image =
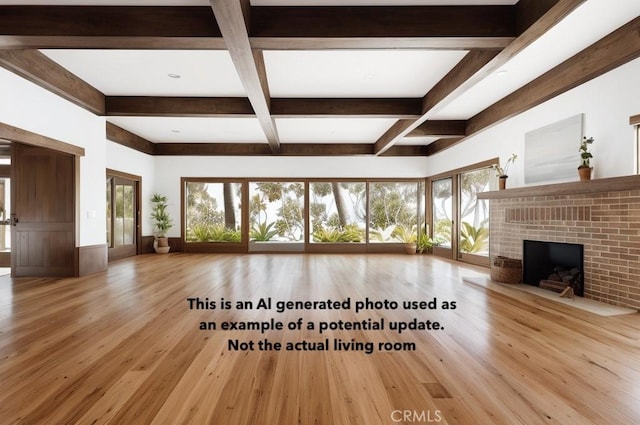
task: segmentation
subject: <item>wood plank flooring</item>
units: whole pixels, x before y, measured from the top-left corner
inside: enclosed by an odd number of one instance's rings
[[[640,423],[640,314],[603,317],[529,295],[518,299],[461,281],[462,276],[484,275],[484,269],[427,256],[389,255],[292,255],[280,254],[224,255],[175,253],[167,256],[147,255],[112,263],[107,272],[82,278],[56,279],[0,279],[0,424],[175,424],[289,425],[300,424],[363,425],[425,423],[531,425],[539,424],[588,425]],[[254,301],[269,297],[275,300],[395,300],[453,300],[457,309],[364,311],[326,310],[277,312],[273,310],[188,310],[188,297]],[[198,330],[200,321],[266,321],[273,317],[279,321],[379,321],[440,321],[443,331],[334,330],[320,336],[316,330],[278,331]],[[272,342],[320,342],[339,338],[346,342],[415,342],[415,351],[306,351],[228,351],[228,339],[260,341],[266,337]]]

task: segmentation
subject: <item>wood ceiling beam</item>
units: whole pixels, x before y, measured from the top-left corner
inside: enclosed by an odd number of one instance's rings
[[[526,29],[520,28],[521,34],[503,50],[496,54],[490,51],[471,51],[432,89],[425,96],[423,100],[423,116],[414,121],[408,120],[400,120],[379,138],[375,143],[375,153],[379,155],[392,146],[425,121],[437,111],[447,105],[481,81],[507,62],[544,34],[586,0],[557,0],[553,1],[545,0],[543,6],[549,8],[545,12],[542,7],[522,9],[520,13],[520,22],[523,28],[527,21],[533,21]],[[540,16],[534,21],[530,16]]]
[[[441,138],[433,142],[426,146],[426,155],[429,156],[448,148],[458,143],[464,138],[459,137],[457,138]]]
[[[516,10],[513,6],[312,6],[302,7],[252,7],[251,41],[254,47],[265,49],[346,49],[389,48],[482,49],[502,49],[516,37]]]
[[[238,97],[164,97],[142,96],[106,96],[106,116],[149,116],[198,117],[256,117],[248,98]]]
[[[85,149],[81,147],[58,140],[36,133],[0,122],[0,142],[4,143],[9,142],[9,143],[16,142],[55,150],[79,157],[84,156],[85,154]]]
[[[640,57],[640,17],[638,17],[618,29],[524,86],[487,108],[470,119],[467,128],[467,136],[454,143],[437,146],[429,150],[430,155],[440,152],[464,140],[505,120],[528,110],[582,84],[606,73],[622,65]]]
[[[155,148],[157,145],[147,140],[116,125],[106,121],[106,138],[111,141],[146,154],[153,155],[155,154]]]
[[[415,118],[420,115],[421,99],[401,98],[271,98],[271,115],[278,118],[325,117],[355,117],[400,118]]]
[[[401,98],[271,98],[271,117],[276,118],[308,118],[331,117],[354,118],[362,117],[377,118],[416,118],[420,116],[421,106],[421,99]],[[106,116],[164,116],[187,117],[254,117],[255,113],[248,98],[230,97],[213,98],[209,97],[164,97],[142,96],[106,96]]]
[[[246,15],[248,8],[248,0],[209,0],[234,65],[241,80],[254,111],[273,153],[278,153],[280,149],[279,139],[276,126],[270,114],[270,100],[262,56],[262,52],[254,52],[251,47],[248,36],[247,25],[252,17]]]
[[[244,7],[243,16],[252,15],[252,21],[248,34],[253,49],[463,49],[503,49],[517,36],[517,8],[513,6],[428,6],[344,7]],[[222,34],[210,8],[197,6],[0,6],[0,48],[82,48],[161,49],[225,49]]]
[[[0,50],[0,66],[48,90],[77,105],[99,115],[104,115],[105,109],[105,98],[102,93],[50,59],[37,50]]]
[[[93,48],[196,49],[224,49],[225,46],[210,7],[172,6],[0,6],[0,48]]]
[[[156,143],[154,154],[160,156],[168,155],[179,156],[264,156],[273,154],[269,145],[262,143]]]
[[[154,155],[191,156],[267,156],[272,155],[268,145],[257,143],[155,143],[154,148]],[[315,144],[283,143],[278,156],[350,156],[373,155],[373,144],[350,144],[320,143]],[[386,152],[384,156],[426,156],[426,146],[396,146]]]
[[[467,121],[465,120],[427,120],[421,124],[405,136],[408,137],[424,137],[428,136],[453,137],[459,136],[460,137],[465,136]]]

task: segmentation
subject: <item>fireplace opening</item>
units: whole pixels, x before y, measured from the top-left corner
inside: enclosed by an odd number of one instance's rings
[[[563,243],[527,240],[523,240],[523,282],[532,285],[562,293],[569,286],[575,295],[583,296],[584,286],[584,272],[583,267],[584,247],[580,244]]]

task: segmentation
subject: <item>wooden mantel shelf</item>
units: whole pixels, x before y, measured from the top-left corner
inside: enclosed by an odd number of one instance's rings
[[[599,179],[588,181],[583,181],[544,185],[522,187],[497,191],[482,192],[477,195],[477,199],[493,199],[522,198],[538,196],[550,196],[589,193],[611,192],[640,189],[640,175],[629,176]]]

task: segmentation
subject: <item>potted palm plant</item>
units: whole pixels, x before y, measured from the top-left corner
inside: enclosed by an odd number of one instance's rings
[[[578,169],[579,176],[581,181],[586,181],[591,179],[592,168],[590,161],[593,157],[592,153],[589,150],[589,145],[594,142],[594,137],[587,138],[586,135],[583,139],[579,148],[581,160],[581,163]]]
[[[172,221],[166,210],[167,206],[167,197],[156,192],[150,201],[154,204],[151,217],[155,221],[154,226],[154,250],[158,253],[168,253],[170,249],[168,242],[167,231],[173,226]]]
[[[393,237],[400,242],[404,243],[404,249],[407,254],[416,254],[417,246],[417,237],[416,226],[410,228],[400,225],[394,229]]]

